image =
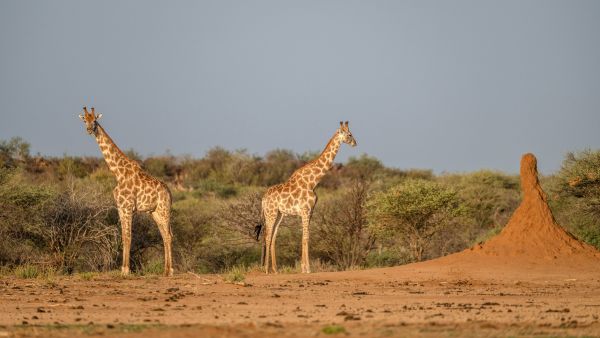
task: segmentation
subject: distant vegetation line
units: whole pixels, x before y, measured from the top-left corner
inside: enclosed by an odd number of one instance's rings
[[[519,176],[486,170],[468,173],[435,175],[433,171],[420,169],[404,170],[386,167],[376,158],[364,155],[335,166],[318,187],[319,200],[311,224],[311,254],[313,270],[337,270],[397,265],[437,257],[461,250],[499,233],[520,201]],[[15,271],[70,273],[114,270],[120,265],[120,229],[112,195],[114,180],[101,157],[54,157],[32,156],[27,142],[19,138],[0,141],[0,221],[0,266],[4,273]],[[318,154],[314,153],[297,154],[288,150],[277,149],[260,156],[214,147],[201,158],[168,155],[142,157],[130,149],[126,155],[139,161],[148,172],[167,183],[173,192],[173,251],[176,271],[221,272],[235,268],[246,269],[260,262],[260,243],[255,241],[253,229],[260,220],[260,198],[266,187],[284,181],[296,169]],[[600,150],[588,150],[567,155],[559,172],[541,179],[557,221],[579,238],[600,248]],[[136,273],[158,273],[162,268],[162,242],[156,226],[144,215],[135,218],[131,265]],[[300,248],[300,220],[289,217],[283,222],[278,238],[278,262],[289,271],[296,271]]]

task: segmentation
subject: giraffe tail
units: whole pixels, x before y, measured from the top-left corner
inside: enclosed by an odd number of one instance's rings
[[[254,228],[254,233],[257,243],[259,240],[260,234],[262,230],[263,226],[263,224],[262,223],[258,223]]]

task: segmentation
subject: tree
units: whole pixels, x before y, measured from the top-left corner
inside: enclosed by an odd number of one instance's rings
[[[7,141],[0,139],[0,167],[14,167],[18,163],[24,163],[29,159],[30,155],[30,144],[22,139],[21,137],[14,137]]]
[[[381,236],[392,235],[399,232],[403,239],[409,247],[414,260],[421,261],[427,248],[438,231],[448,224],[450,219],[461,214],[463,209],[456,192],[436,182],[418,179],[409,179],[387,191],[375,195],[369,204],[370,209],[369,216],[372,229]]]
[[[268,186],[284,182],[302,163],[298,160],[296,155],[292,151],[281,149],[277,149],[267,153],[264,160],[264,166],[262,174],[262,184]]]
[[[315,216],[315,236],[317,240],[317,250],[326,258],[342,269],[364,265],[367,257],[375,242],[375,237],[368,226],[366,203],[369,189],[368,181],[358,179],[353,181],[350,189],[337,196],[321,203]]]
[[[0,266],[9,266],[27,263],[33,263],[38,261],[46,246],[45,238],[39,235],[39,230],[44,220],[44,207],[53,200],[55,193],[50,187],[43,184],[31,184],[21,170],[0,167],[0,222]]]
[[[565,196],[573,197],[579,199],[582,203],[585,210],[597,216],[600,216],[600,150],[593,151],[589,149],[578,153],[568,153],[563,163],[560,171],[558,175],[562,184],[560,193]]]
[[[453,238],[458,239],[457,243],[472,244],[480,241],[491,234],[495,234],[506,224],[521,201],[518,176],[510,176],[500,172],[484,170],[462,174],[450,174],[441,176],[438,181],[454,189],[466,208],[464,217],[461,221],[460,227],[455,229]]]
[[[552,209],[557,211],[556,216],[561,225],[565,226],[577,236],[588,243],[600,248],[600,207],[600,150],[588,150],[567,154],[560,170],[554,177],[547,178],[551,185],[550,192],[550,201]]]

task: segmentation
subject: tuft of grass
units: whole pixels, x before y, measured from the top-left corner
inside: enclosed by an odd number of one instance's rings
[[[80,272],[79,275],[80,279],[87,281],[93,280],[96,275],[95,273],[91,272]]]
[[[4,277],[9,275],[13,273],[12,272],[10,268],[6,266],[0,266],[0,277]]]
[[[311,267],[311,272],[324,272],[339,271],[339,269],[334,265],[327,263],[325,263],[318,259],[314,259],[316,260],[311,260],[310,269]],[[283,266],[279,268],[278,272],[285,274],[292,274],[301,273],[302,270],[300,261],[296,261],[295,265],[291,266]],[[360,270],[360,267],[354,267],[355,270]]]
[[[112,270],[108,272],[108,276],[112,278],[113,279],[130,279],[134,277],[135,276],[131,273],[128,275],[123,275],[120,270]]]
[[[332,324],[334,325],[329,325],[324,327],[321,331],[325,334],[330,335],[335,334],[346,333],[346,331],[344,327],[340,325],[338,325]]]
[[[223,277],[225,281],[232,283],[239,283],[244,281],[245,279],[246,268],[242,266],[235,266],[231,268],[226,272],[225,272]]]
[[[145,264],[143,265],[141,270],[139,272],[139,276],[159,275],[163,274],[164,271],[163,262],[162,260],[152,260]]]
[[[280,273],[287,274],[292,274],[299,273],[301,272],[301,268],[299,264],[294,265],[296,266],[284,266],[280,268],[278,272]]]
[[[42,272],[38,275],[38,279],[45,281],[45,283],[49,286],[53,287],[57,286],[57,284],[55,280],[58,273],[55,268],[51,267],[48,267]]]
[[[42,324],[40,325],[35,325],[35,335],[41,337],[58,336],[113,336],[121,334],[136,333],[151,329],[162,328],[166,326],[159,324],[116,324],[112,325],[92,324]],[[29,325],[28,326],[14,327],[17,333],[16,336],[29,336],[33,335],[30,331],[33,326]]]
[[[18,278],[29,279],[37,278],[40,274],[40,271],[37,266],[33,265],[27,264],[25,265],[16,267],[14,270],[14,273]]]
[[[264,273],[264,266],[259,264],[260,263],[254,263],[246,268],[246,273]]]

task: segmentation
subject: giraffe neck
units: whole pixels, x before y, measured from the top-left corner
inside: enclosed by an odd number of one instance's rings
[[[336,156],[339,150],[341,143],[341,141],[338,136],[337,131],[329,141],[325,148],[317,159],[313,163],[312,168],[322,169],[315,175],[315,179],[310,188],[314,188],[332,167]]]
[[[119,168],[123,167],[132,162],[118,147],[102,127],[98,123],[97,127],[97,131],[95,136],[98,144],[109,169],[117,178],[117,180],[121,180],[121,172],[119,172]]]

